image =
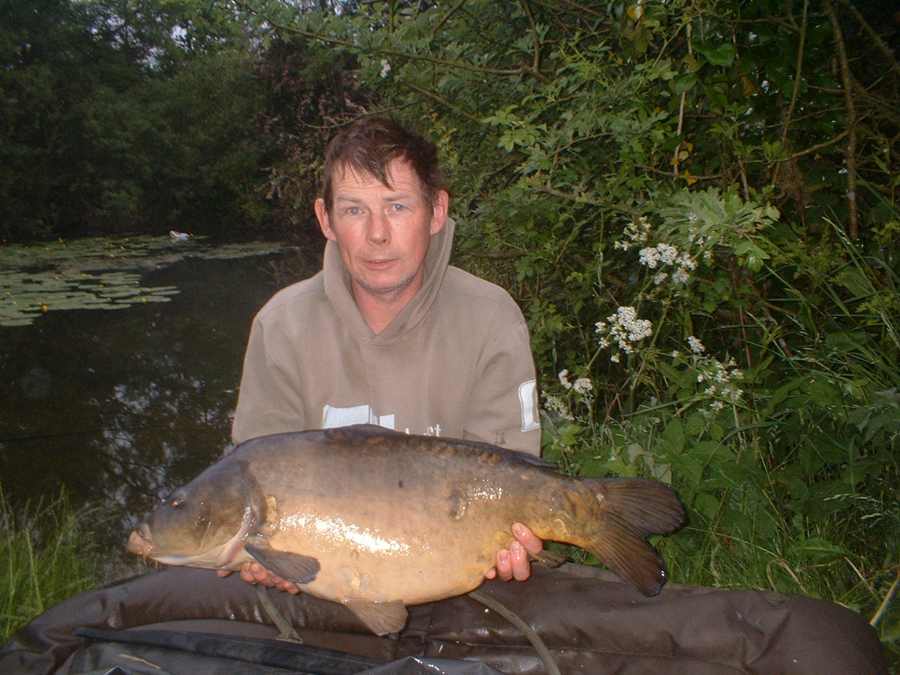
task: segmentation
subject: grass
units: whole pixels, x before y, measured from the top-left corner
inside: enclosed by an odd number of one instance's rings
[[[29,505],[15,512],[0,488],[0,644],[4,643],[20,628],[52,606],[73,595],[96,586],[103,581],[103,566],[89,526],[93,519],[87,510],[74,510],[63,492],[54,499]]]

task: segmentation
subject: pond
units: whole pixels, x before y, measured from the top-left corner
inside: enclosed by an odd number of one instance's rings
[[[96,505],[105,543],[121,551],[130,525],[160,498],[214,461],[228,444],[243,355],[252,317],[277,287],[274,269],[287,261],[298,278],[314,273],[321,262],[318,251],[306,255],[277,244],[217,245],[193,242],[187,248],[157,237],[148,242],[118,241],[118,253],[109,258],[109,240],[97,241],[55,261],[36,248],[0,248],[0,279],[6,283],[6,293],[0,292],[0,343],[0,487],[14,508],[29,500],[54,498],[63,486],[75,505]],[[33,310],[13,313],[11,288],[18,284],[21,310],[24,295]],[[22,291],[22,283],[29,283],[28,293],[44,286],[44,295],[36,300]],[[73,298],[86,289],[93,295],[79,301]],[[107,252],[92,260],[99,247]]]

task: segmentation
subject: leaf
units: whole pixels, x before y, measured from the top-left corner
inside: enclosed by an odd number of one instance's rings
[[[675,94],[679,95],[693,88],[697,83],[698,79],[696,73],[688,73],[677,77],[672,80],[671,86]]]
[[[736,55],[734,47],[729,43],[723,43],[714,47],[710,46],[706,47],[701,46],[696,49],[710,64],[718,66],[730,66],[733,62]]]
[[[715,496],[706,492],[698,492],[694,499],[693,508],[708,519],[713,520],[718,512],[720,505],[720,500]]]
[[[666,451],[677,454],[684,450],[685,440],[685,436],[683,426],[681,420],[677,418],[673,418],[666,427],[661,436],[662,443]]]
[[[813,537],[796,542],[789,548],[789,558],[797,558],[804,561],[815,563],[823,563],[833,561],[848,555],[846,549],[822,537]]]

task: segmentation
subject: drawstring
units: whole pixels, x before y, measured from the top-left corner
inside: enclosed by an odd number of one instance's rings
[[[548,675],[561,675],[560,671],[545,643],[532,627],[511,610],[502,604],[496,599],[478,590],[474,590],[467,595],[501,615],[522,632],[535,649],[543,662]]]

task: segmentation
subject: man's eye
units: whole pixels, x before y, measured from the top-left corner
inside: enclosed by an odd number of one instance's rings
[[[393,203],[390,207],[392,211],[397,212],[404,211],[407,207],[403,204],[397,203]]]
[[[359,207],[355,206],[351,206],[346,209],[345,212],[347,215],[354,216],[358,215],[361,213],[361,209]]]

